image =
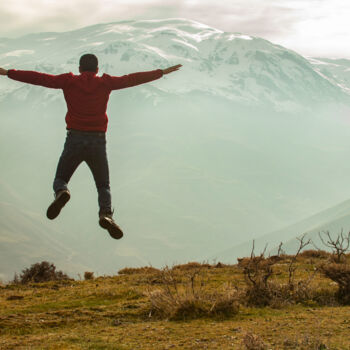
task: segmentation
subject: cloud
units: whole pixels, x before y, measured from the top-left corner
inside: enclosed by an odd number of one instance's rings
[[[8,2],[0,2],[0,37],[14,37],[34,32],[55,31],[67,31],[98,23],[137,19],[153,19],[179,17],[195,20],[228,32],[238,32],[261,37],[291,48],[304,54],[319,55],[350,56],[350,52],[343,43],[349,35],[348,20],[350,13],[350,3],[346,0],[219,0],[73,0],[12,0]]]
[[[280,6],[275,0],[241,0],[231,1],[223,0],[219,2],[211,0],[117,0],[59,0],[29,0],[25,2],[21,0],[13,0],[6,3],[0,3],[0,32],[6,35],[6,29],[9,36],[16,36],[36,31],[62,31],[96,23],[141,18],[148,19],[155,18],[182,17],[200,21],[227,31],[238,31],[257,34],[255,35],[275,34],[287,31],[298,19],[298,10]]]

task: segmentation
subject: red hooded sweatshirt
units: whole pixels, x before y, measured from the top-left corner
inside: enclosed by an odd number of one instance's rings
[[[67,73],[59,75],[53,75],[31,71],[25,71],[10,69],[8,72],[8,77],[14,80],[55,89],[62,89],[67,105],[67,109],[66,119],[67,129],[73,129],[77,130],[106,132],[108,122],[108,118],[106,113],[109,96],[112,90],[121,89],[138,85],[158,79],[163,76],[163,71],[159,69],[151,71],[134,73],[118,77],[105,74],[100,77],[93,72],[86,71],[77,76],[72,73]]]

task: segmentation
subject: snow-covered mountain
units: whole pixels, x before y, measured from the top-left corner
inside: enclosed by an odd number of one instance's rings
[[[15,39],[0,39],[0,65],[8,68],[29,69],[52,73],[60,73],[69,71],[76,72],[78,59],[82,53],[93,52],[99,57],[101,71],[111,74],[120,75],[132,72],[160,68],[179,63],[183,64],[182,74],[159,82],[153,89],[145,88],[145,94],[154,95],[155,101],[161,97],[162,93],[185,94],[195,91],[205,92],[211,95],[221,96],[231,100],[249,105],[255,104],[272,105],[278,110],[295,110],[300,103],[305,104],[328,101],[349,101],[349,83],[334,74],[329,74],[318,68],[316,60],[309,61],[297,53],[263,39],[238,33],[228,33],[191,20],[181,19],[166,19],[162,20],[135,20],[96,25],[64,33],[47,33],[31,34]],[[18,90],[18,85],[8,82],[1,85],[1,91],[7,93],[11,89]],[[18,98],[24,98],[28,92],[18,91]],[[333,62],[326,65],[332,67]]]
[[[88,52],[98,54],[101,72],[116,75],[161,68],[180,63],[184,66],[178,71],[153,82],[129,89],[119,90],[111,94],[108,108],[109,122],[107,143],[110,166],[112,195],[117,220],[126,233],[122,240],[111,242],[109,235],[98,227],[96,190],[89,169],[83,165],[75,173],[69,186],[73,197],[57,219],[49,223],[45,221],[46,208],[52,199],[52,181],[65,136],[65,103],[61,91],[24,84],[2,77],[0,81],[1,126],[0,131],[0,196],[8,211],[19,209],[18,226],[11,218],[11,235],[16,232],[33,237],[21,223],[21,218],[32,212],[30,227],[43,226],[49,235],[58,232],[56,245],[67,247],[52,253],[53,260],[61,261],[73,250],[77,261],[99,273],[114,273],[123,266],[159,265],[205,258],[267,232],[276,231],[335,204],[350,198],[349,175],[350,171],[349,154],[350,144],[349,105],[346,60],[307,59],[292,51],[262,39],[233,33],[225,33],[197,22],[182,19],[127,21],[96,25],[65,33],[38,33],[15,39],[0,38],[0,66],[56,73],[71,71],[77,75],[79,56]],[[5,216],[0,216],[0,239],[9,240]],[[6,246],[8,259],[18,257],[15,237],[13,243]],[[37,242],[37,250],[41,252],[48,246],[44,241]]]

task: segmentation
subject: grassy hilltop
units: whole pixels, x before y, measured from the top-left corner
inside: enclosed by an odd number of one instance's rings
[[[94,278],[92,273],[85,273],[85,280],[60,279],[41,283],[12,283],[0,286],[0,349],[201,349],[240,349],[244,350],[277,349],[350,349],[350,300],[349,289],[350,283],[349,254],[338,257],[322,251],[307,251],[293,256],[281,254],[267,258],[262,256],[240,259],[237,265],[190,263],[160,270],[151,267],[137,268],[127,268],[120,270],[118,275]]]

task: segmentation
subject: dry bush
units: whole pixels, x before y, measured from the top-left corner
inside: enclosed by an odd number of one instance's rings
[[[306,279],[295,281],[295,275],[297,268],[296,262],[299,255],[304,247],[310,244],[310,240],[305,241],[305,234],[300,238],[298,238],[300,244],[296,254],[289,256],[290,260],[288,264],[288,282],[282,283],[271,279],[277,275],[273,268],[280,260],[280,255],[282,251],[282,244],[280,244],[277,255],[267,258],[265,256],[266,246],[263,252],[258,256],[254,256],[254,240],[250,258],[239,259],[239,266],[243,269],[246,285],[247,285],[244,300],[249,305],[261,307],[268,306],[281,307],[287,304],[291,304],[305,302],[313,298],[314,291],[311,289],[310,284],[315,275],[316,271]]]
[[[338,284],[338,290],[336,294],[337,299],[341,304],[350,305],[350,265],[346,264],[332,263],[330,264],[325,264],[320,267],[321,272],[327,277]]]
[[[30,268],[23,269],[19,277],[16,273],[14,278],[13,283],[18,283],[25,284],[33,282],[35,283],[51,281],[66,280],[71,279],[66,274],[61,271],[56,271],[55,265],[46,261],[42,261],[44,262],[32,264]]]
[[[86,271],[84,274],[84,280],[93,280],[94,278],[94,272],[92,272]]]
[[[341,229],[341,232],[334,239],[331,235],[329,231],[325,231],[321,233],[319,232],[318,234],[321,241],[325,246],[332,249],[333,259],[334,263],[341,263],[346,261],[346,254],[349,250],[350,244],[350,231],[346,234],[343,233],[343,229]]]
[[[189,262],[185,264],[181,264],[173,266],[173,269],[176,270],[181,270],[186,271],[201,268],[208,268],[208,269],[212,267],[211,265],[207,263]]]
[[[148,290],[146,293],[151,303],[151,310],[149,315],[172,320],[178,320],[193,319],[202,317],[225,316],[225,317],[237,314],[239,310],[238,297],[238,291],[229,285],[224,285],[221,291],[209,292],[204,290],[205,283],[202,279],[198,281],[200,270],[196,270],[187,275],[187,280],[183,281],[183,273],[180,279],[177,271],[166,267],[161,271],[162,285],[162,289]]]
[[[242,343],[246,350],[266,350],[269,348],[267,344],[258,336],[254,334],[250,333],[247,333],[244,337]]]
[[[144,266],[146,267],[134,268],[124,268],[118,271],[118,274],[122,275],[122,274],[126,275],[137,274],[148,274],[159,273],[160,271],[159,269],[149,266]]]

